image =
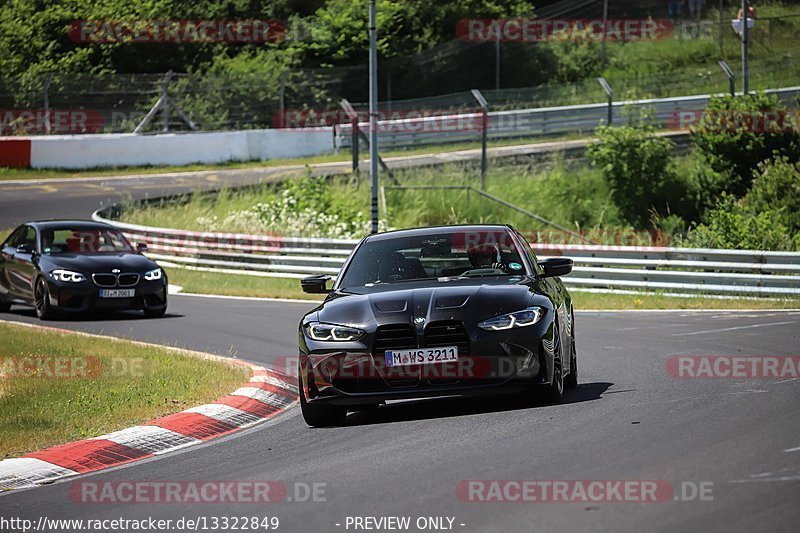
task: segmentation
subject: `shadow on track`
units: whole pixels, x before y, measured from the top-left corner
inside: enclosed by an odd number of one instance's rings
[[[346,419],[345,426],[354,426],[462,416],[527,409],[556,407],[563,405],[599,400],[602,396],[614,383],[595,382],[593,383],[581,383],[576,389],[567,392],[559,404],[548,404],[533,390],[529,396],[516,395],[467,398],[443,398],[416,400],[392,404],[350,414]]]
[[[0,319],[5,317],[12,318],[15,316],[36,319],[36,323],[43,325],[58,326],[59,323],[94,322],[101,322],[151,320],[164,320],[174,318],[181,318],[185,316],[181,314],[167,312],[163,317],[155,318],[147,318],[141,311],[135,310],[95,310],[79,313],[66,313],[58,315],[55,319],[43,321],[37,319],[35,312],[32,308],[17,307],[13,307],[10,311],[0,315]]]

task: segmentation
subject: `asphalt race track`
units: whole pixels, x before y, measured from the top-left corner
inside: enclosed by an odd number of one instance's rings
[[[43,219],[58,218],[88,218],[95,209],[116,202],[192,192],[196,190],[210,190],[217,189],[224,185],[232,187],[256,184],[273,181],[285,175],[303,171],[301,166],[257,169],[232,169],[221,171],[188,172],[128,177],[86,178],[66,178],[57,180],[27,181],[0,181],[0,229],[9,229],[38,216]],[[328,173],[340,168],[346,171],[350,168],[345,164],[330,164],[321,166]]]
[[[652,531],[794,531],[800,514],[800,449],[800,430],[798,380],[677,379],[666,371],[666,361],[673,355],[788,355],[797,353],[800,312],[716,313],[679,312],[588,312],[577,315],[581,374],[580,385],[561,405],[551,406],[514,399],[443,400],[384,405],[375,412],[350,414],[346,428],[308,429],[296,408],[271,422],[208,444],[151,460],[0,497],[0,515],[32,518],[166,518],[268,515],[279,517],[283,531],[344,531],[347,516],[455,516],[454,529],[466,531]],[[148,321],[133,313],[102,319],[60,321],[56,326],[184,346],[266,363],[294,353],[294,323],[309,305],[173,296],[168,318]],[[72,482],[226,480],[281,480],[290,488],[300,484],[325,483],[325,501],[257,505],[137,504],[76,504],[68,495]],[[710,500],[643,503],[477,503],[460,501],[455,490],[460,480],[666,480],[676,488],[713,482]],[[31,313],[21,309],[5,316],[33,323]]]
[[[409,516],[413,527],[417,517],[450,517],[455,531],[797,531],[800,515],[800,379],[675,378],[666,368],[673,355],[800,356],[800,312],[578,312],[576,320],[581,385],[555,407],[522,398],[426,400],[391,404],[372,411],[349,415],[345,428],[308,429],[296,408],[266,423],[212,442],[159,457],[36,488],[0,494],[0,517],[38,519],[206,518],[272,516],[280,518],[279,532],[354,531],[353,517]],[[135,313],[54,321],[54,326],[192,348],[268,364],[296,354],[296,322],[312,304],[180,296],[172,296],[168,316],[150,321]],[[183,504],[78,503],[69,492],[76,483],[185,481],[272,480],[284,482],[293,501],[270,504]],[[563,502],[490,503],[464,501],[456,490],[462,480],[655,480],[672,484],[675,497],[651,503]],[[44,202],[34,188],[25,192],[28,204],[18,204],[7,188],[0,188],[0,208],[6,225],[46,215],[86,217],[108,191],[64,201],[63,213],[49,210],[57,195]],[[37,323],[33,312],[16,306],[1,318]],[[310,484],[323,484],[316,501],[296,501]]]

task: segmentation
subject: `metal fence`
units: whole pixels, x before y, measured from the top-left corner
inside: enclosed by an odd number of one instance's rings
[[[358,112],[367,112],[363,92],[366,87],[366,70],[361,66],[327,68],[296,68],[282,71],[277,67],[263,72],[227,73],[175,73],[168,84],[168,93],[202,131],[285,127],[296,128],[330,126],[348,121],[337,104],[344,97],[351,101]],[[493,45],[469,43],[455,40],[414,56],[406,66],[399,59],[387,60],[381,67],[380,110],[385,114],[422,112],[434,115],[480,110],[469,91],[479,87],[493,111],[527,109],[601,102],[606,98],[593,77],[573,82],[525,77],[536,67],[522,64],[506,65],[503,83],[496,84]],[[27,79],[6,79],[0,73],[0,135],[28,135],[132,132],[161,96],[165,74],[129,74],[77,75],[73,73],[51,73]],[[729,81],[714,60],[675,72],[653,72],[648,68],[633,76],[608,75],[618,100],[635,100],[727,91]],[[777,54],[752,63],[750,78],[751,91],[775,87],[778,79],[785,85],[800,85],[800,62]],[[167,123],[170,130],[187,129],[175,112]],[[514,62],[511,51],[522,43],[501,43],[507,53],[506,62]],[[159,120],[147,132],[159,132],[163,126]],[[740,67],[735,59],[728,59],[732,69],[737,73]],[[420,93],[437,96],[410,97]],[[295,114],[304,118],[293,122]]]
[[[759,251],[652,247],[533,244],[539,257],[566,256],[575,260],[574,272],[563,280],[572,287],[588,289],[611,289],[708,294],[712,295],[787,296],[797,297],[800,293],[800,253]],[[93,214],[93,219],[110,223],[121,229],[133,242],[146,242],[149,248],[148,256],[166,265],[245,275],[299,278],[314,274],[338,275],[340,268],[358,240],[319,239],[190,231],[134,225],[109,219],[114,208],[104,208]]]
[[[610,114],[615,124],[626,121],[626,113],[650,112],[655,126],[673,130],[685,130],[690,122],[683,114],[691,115],[692,120],[708,104],[710,94],[658,99],[651,99],[615,102],[611,103],[611,113],[608,104],[595,104],[490,112],[486,126],[481,113],[470,113],[384,121],[379,122],[378,142],[383,149],[480,140],[482,128],[487,127],[489,139],[542,137],[591,132],[599,125],[607,122]],[[768,90],[766,94],[774,94],[784,105],[796,108],[800,94],[800,86]],[[336,128],[336,147],[349,149],[352,145],[352,124],[342,124]],[[368,130],[369,124],[365,122],[358,125],[361,130]]]

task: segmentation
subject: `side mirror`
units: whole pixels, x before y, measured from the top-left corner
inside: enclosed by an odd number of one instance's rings
[[[568,258],[560,257],[555,257],[543,260],[539,262],[539,266],[542,268],[544,272],[542,276],[544,278],[565,276],[571,272],[573,267],[573,260]]]
[[[322,275],[318,275],[316,276],[306,277],[301,280],[301,287],[303,292],[311,294],[326,294],[331,292],[327,287],[327,283],[331,278],[330,276]]]
[[[30,245],[26,244],[20,244],[16,249],[16,253],[27,254],[33,254],[34,250]]]
[[[138,242],[135,247],[138,254],[142,254],[148,250],[148,247],[146,243],[142,242]]]

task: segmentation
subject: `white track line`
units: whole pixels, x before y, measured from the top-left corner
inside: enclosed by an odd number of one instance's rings
[[[704,334],[730,331],[774,326],[794,324],[799,324],[795,321],[786,321],[782,322],[761,324],[756,324],[752,325],[706,330],[682,333],[674,334],[671,336],[687,336]]]

